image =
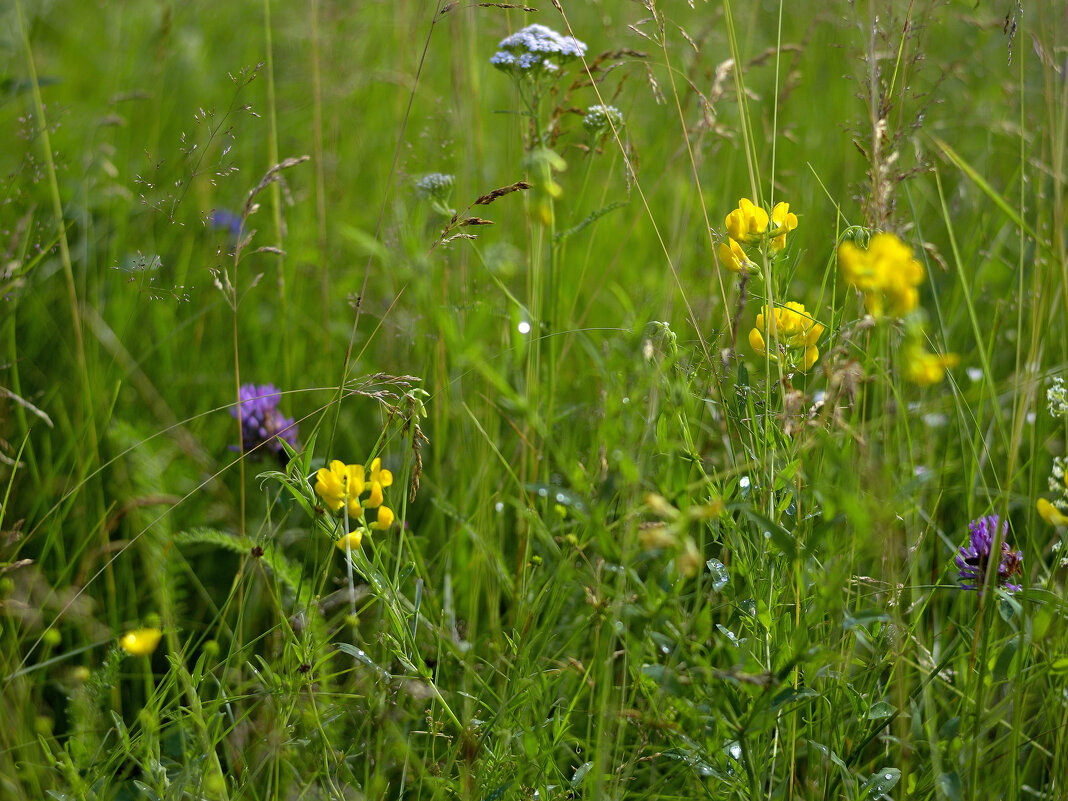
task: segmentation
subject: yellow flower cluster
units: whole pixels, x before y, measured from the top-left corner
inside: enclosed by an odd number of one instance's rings
[[[922,345],[917,342],[907,344],[904,350],[906,365],[906,377],[911,381],[922,386],[928,386],[939,383],[944,379],[946,369],[956,366],[959,362],[959,357],[953,353],[940,355],[928,352]]]
[[[797,228],[798,222],[796,215],[789,212],[789,203],[778,203],[774,208],[770,217],[767,212],[746,198],[741,198],[737,208],[727,215],[725,223],[728,234],[728,241],[719,245],[717,251],[720,261],[730,271],[749,274],[756,271],[756,265],[747,256],[741,245],[756,245],[768,239],[771,251],[778,252],[785,248],[787,234]],[[769,221],[773,224],[769,230]]]
[[[755,327],[749,332],[749,342],[754,351],[760,355],[766,355],[768,351],[765,334],[778,346],[771,352],[771,358],[785,357],[788,363],[803,371],[809,370],[819,358],[819,351],[816,344],[825,329],[823,325],[815,321],[801,303],[791,302],[776,308],[770,316],[766,304],[756,318]]]
[[[864,293],[867,310],[876,318],[888,316],[901,317],[915,309],[919,300],[917,287],[926,279],[923,265],[914,258],[912,250],[893,233],[879,233],[871,237],[866,251],[847,241],[840,246],[838,254],[838,265],[845,280]]]
[[[384,504],[384,488],[392,486],[393,476],[389,470],[381,468],[381,460],[377,458],[372,461],[369,471],[361,464],[348,465],[338,460],[331,461],[329,467],[318,470],[315,491],[334,515],[347,515],[350,520],[359,521],[360,526],[339,541],[338,546],[343,548],[348,544],[356,548],[361,544],[365,526],[370,529],[387,530],[395,520],[394,512]],[[378,508],[376,522],[366,523],[365,510]],[[360,497],[366,492],[370,492],[367,498]]]

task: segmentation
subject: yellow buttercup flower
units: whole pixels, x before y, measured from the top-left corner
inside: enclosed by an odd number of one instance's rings
[[[740,245],[734,239],[729,239],[727,243],[719,243],[717,252],[721,263],[730,271],[741,273],[751,273],[756,271],[756,265],[749,259]]]
[[[797,228],[798,220],[795,214],[789,212],[789,204],[781,201],[773,208],[771,220],[774,228],[770,233],[772,237],[770,248],[777,252],[783,250],[786,244],[786,235]]]
[[[1049,524],[1055,526],[1068,526],[1068,516],[1063,513],[1049,501],[1043,498],[1037,501],[1037,510],[1041,517]]]
[[[130,655],[139,656],[152,654],[158,646],[162,635],[161,629],[156,628],[143,628],[127,632],[119,641],[120,647]]]
[[[904,351],[906,362],[905,374],[909,380],[924,387],[939,383],[944,379],[946,369],[956,366],[959,362],[959,357],[953,353],[940,355],[927,352],[920,344],[907,345]]]
[[[736,242],[746,244],[753,244],[761,241],[764,232],[767,228],[769,220],[768,213],[745,198],[741,198],[737,209],[728,214],[725,220],[725,224],[730,238]]]
[[[917,287],[925,280],[925,272],[921,263],[914,258],[912,250],[893,233],[880,233],[871,237],[867,249],[862,249],[847,241],[840,246],[838,254],[838,264],[844,279],[864,294],[866,307],[871,314],[878,318],[886,316],[903,316],[917,307],[919,299]]]

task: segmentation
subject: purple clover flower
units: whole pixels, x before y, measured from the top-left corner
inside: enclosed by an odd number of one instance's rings
[[[231,407],[230,413],[236,420],[240,414],[241,426],[242,451],[258,454],[263,449],[271,452],[284,464],[288,459],[282,444],[283,440],[292,447],[297,448],[298,427],[292,418],[285,417],[277,408],[281,395],[279,390],[272,384],[258,386],[254,384],[245,384],[240,387],[239,395],[240,405]]]
[[[1021,572],[1022,552],[1011,550],[1005,540],[1008,530],[1008,521],[1001,521],[997,515],[988,515],[971,522],[969,527],[970,537],[969,544],[961,546],[955,559],[959,572],[958,578],[963,589],[976,590],[982,587],[991,556],[991,552],[1000,524],[1002,544],[997,579],[997,585],[1010,592],[1019,591],[1022,587],[1008,581],[1013,575]]]

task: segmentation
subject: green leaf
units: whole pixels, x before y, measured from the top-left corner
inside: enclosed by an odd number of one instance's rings
[[[999,682],[1004,681],[1010,676],[1010,672],[1015,674],[1014,663],[1014,658],[1017,653],[1019,645],[1019,637],[1014,637],[1004,644],[997,658],[992,671],[994,680]]]
[[[861,798],[874,800],[887,793],[898,783],[902,772],[898,769],[893,767],[883,767],[874,773],[861,788]]]
[[[762,534],[769,539],[787,556],[793,558],[797,556],[798,552],[797,542],[793,535],[782,526],[772,521],[754,508],[746,506],[743,511],[758,527]]]
[[[339,643],[338,650],[351,656],[362,664],[372,669],[378,675],[382,678],[390,678],[390,674],[378,665],[361,649],[348,643]]]
[[[777,711],[782,707],[795,701],[802,702],[812,698],[818,697],[819,693],[811,688],[803,686],[796,688],[788,687],[778,692],[773,698],[771,704],[772,711]]]
[[[1015,617],[1022,615],[1022,607],[1018,601],[1006,592],[1001,592],[998,601],[998,611],[1003,620],[1010,623]]]
[[[883,719],[893,716],[895,709],[891,704],[885,701],[880,701],[873,705],[868,711],[867,718],[873,720]]]
[[[570,781],[570,785],[573,790],[577,790],[590,769],[593,765],[593,761],[587,761],[576,769]]]
[[[730,579],[729,574],[724,564],[718,560],[714,559],[710,559],[705,563],[712,575],[712,586],[714,591],[720,591],[729,583]]]

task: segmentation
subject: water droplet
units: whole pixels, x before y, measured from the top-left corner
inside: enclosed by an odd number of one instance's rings
[[[517,328],[520,333],[525,335],[529,333],[531,329],[531,324],[527,321],[524,320],[519,322]]]

